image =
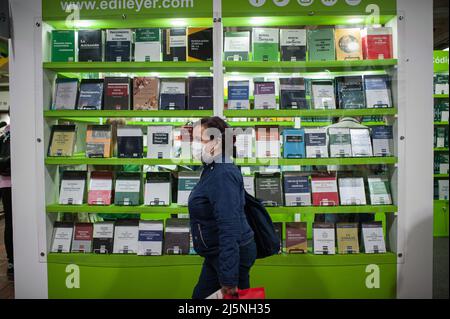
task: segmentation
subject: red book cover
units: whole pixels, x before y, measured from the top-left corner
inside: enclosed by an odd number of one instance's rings
[[[88,202],[89,205],[111,205],[112,190],[113,178],[112,172],[92,172],[90,181],[89,185]]]
[[[393,59],[393,53],[392,28],[367,28],[363,34],[363,48],[364,58],[369,60],[386,59]]]
[[[76,223],[75,226],[74,236],[74,240],[81,241],[92,241],[93,237],[93,224],[89,223]]]
[[[335,176],[313,176],[311,180],[312,186],[312,190],[313,206],[339,206],[339,197],[338,193],[337,180]]]

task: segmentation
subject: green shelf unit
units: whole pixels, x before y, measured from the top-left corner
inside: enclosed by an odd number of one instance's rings
[[[304,110],[224,110],[224,115],[229,118],[253,118],[274,117],[274,113],[278,117],[331,117],[354,116],[395,116],[398,112],[396,108],[381,108],[377,109],[347,109],[325,110],[314,110],[310,109]]]
[[[44,117],[49,118],[73,119],[94,118],[161,118],[165,117],[174,118],[200,118],[214,115],[212,110],[161,110],[155,111],[133,110],[61,110],[48,110],[44,112]]]
[[[114,165],[156,165],[180,165],[197,166],[202,165],[201,162],[196,161],[192,160],[160,159],[136,158],[89,158],[82,156],[75,156],[73,157],[47,157],[45,160],[45,164],[50,165]]]
[[[449,95],[447,94],[434,94],[433,97],[439,99],[448,99],[449,97]]]
[[[434,148],[434,151],[437,152],[449,152],[449,148]]]
[[[434,178],[449,178],[449,174],[434,174]]]
[[[437,126],[445,126],[449,125],[449,122],[434,122],[434,125]]]

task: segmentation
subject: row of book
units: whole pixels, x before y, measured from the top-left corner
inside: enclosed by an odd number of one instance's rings
[[[384,175],[372,175],[367,177],[367,186],[364,177],[344,172],[337,174],[317,174],[294,172],[257,172],[253,175],[243,175],[244,185],[247,192],[259,199],[267,206],[337,206],[366,205],[369,201],[371,205],[392,205],[392,200],[389,179]],[[175,181],[170,172],[146,172],[144,180],[141,172],[125,172],[91,171],[89,178],[89,185],[87,193],[87,204],[92,205],[109,205],[114,204],[120,206],[136,206],[142,203],[142,192],[145,206],[167,206],[172,204],[172,193],[176,191],[177,205],[186,206],[190,194],[200,179],[200,171],[181,171]],[[88,171],[66,171],[62,175],[59,196],[59,205],[81,205],[85,202],[86,186],[88,182]],[[366,194],[370,195],[367,201]],[[179,186],[174,189],[174,185]]]
[[[437,122],[448,122],[449,120],[449,100],[447,99],[435,99],[434,106],[434,121]]]
[[[288,159],[317,158],[381,157],[394,156],[393,126],[374,126],[370,128],[350,128],[336,127],[299,129],[287,128],[281,128],[275,125],[258,125],[253,128],[235,128],[229,131],[236,137],[235,148],[236,158],[250,159],[255,157],[276,159],[282,157]],[[172,126],[148,126],[147,131],[147,158],[154,159],[192,159],[193,126],[189,125],[177,129]],[[118,126],[115,138],[117,142],[117,158],[144,158],[144,132],[141,126],[125,126]],[[113,139],[111,125],[88,125],[86,139],[86,157],[94,157],[107,158],[112,157]],[[77,135],[77,125],[52,125],[48,154],[51,157],[71,157],[74,153]]]
[[[133,254],[143,256],[174,255],[182,255],[195,254],[190,228],[189,219],[183,219],[171,218],[166,220],[165,225],[163,221],[121,220],[114,222],[80,223],[56,222],[54,226],[51,248],[52,253],[85,253],[108,254]],[[382,224],[379,222],[361,223],[361,241],[358,223],[313,223],[313,253],[319,255],[336,255],[336,245],[338,254],[358,254],[362,251],[367,254],[376,254],[387,253]],[[284,251],[290,254],[298,253],[303,254],[308,253],[307,226],[306,222],[286,222],[285,227],[285,242],[283,238],[283,223],[273,223],[279,237],[281,245],[280,254]]]
[[[448,148],[449,146],[449,129],[448,125],[446,126],[435,126],[434,131],[434,147],[437,148]]]
[[[368,28],[324,28],[292,29],[264,28],[253,28],[252,31],[224,32],[224,59],[228,61],[303,61],[307,60],[316,61],[379,59],[393,59],[392,29],[388,27]],[[80,30],[76,32],[72,30],[52,30],[52,62],[73,62],[77,60],[81,62],[102,61],[118,62],[133,61],[140,62],[175,61],[211,61],[213,56],[213,28],[171,28],[167,29],[151,28],[141,28],[137,29]]]

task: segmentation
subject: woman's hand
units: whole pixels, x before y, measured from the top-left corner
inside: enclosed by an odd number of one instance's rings
[[[229,295],[233,296],[237,295],[237,292],[238,288],[236,287],[222,286],[222,287],[221,291],[223,295]]]

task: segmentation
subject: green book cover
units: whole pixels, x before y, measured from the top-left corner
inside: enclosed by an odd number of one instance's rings
[[[136,206],[140,204],[141,184],[141,173],[137,172],[122,172],[118,174],[115,183],[115,195],[114,204],[120,206]]]
[[[253,28],[253,61],[279,61],[279,29],[271,28]]]
[[[310,61],[332,61],[336,60],[335,46],[334,39],[334,30],[331,28],[324,28],[326,29],[308,30],[308,36],[309,58]]]
[[[224,57],[225,61],[249,61],[250,41],[250,31],[245,31],[243,32],[226,32],[224,42]]]
[[[72,30],[52,30],[52,39],[51,41],[52,45],[51,62],[75,62],[75,32]]]
[[[160,42],[161,35],[160,34],[160,29],[158,28],[140,28],[135,30],[135,42]]]

